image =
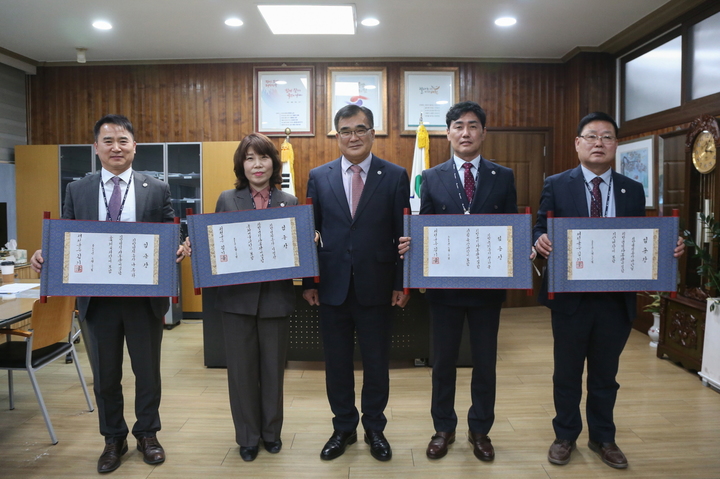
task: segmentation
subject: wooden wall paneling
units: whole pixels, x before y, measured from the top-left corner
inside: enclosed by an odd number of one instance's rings
[[[18,238],[18,248],[27,249],[30,256],[41,247],[42,239],[42,220],[44,211],[50,211],[51,217],[56,219],[60,218],[59,203],[59,153],[57,145],[16,145],[15,149],[17,226]]]

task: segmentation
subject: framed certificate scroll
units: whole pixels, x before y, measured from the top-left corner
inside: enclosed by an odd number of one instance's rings
[[[411,250],[405,254],[404,269],[404,288],[532,289],[531,263],[529,259],[531,240],[531,214],[483,215],[460,215],[405,215],[404,235],[412,237]]]
[[[548,261],[548,292],[601,292],[664,291],[675,292],[677,285],[677,259],[672,256],[677,242],[679,227],[679,217],[585,218],[548,218],[548,235],[553,244],[553,250]]]
[[[180,225],[175,223],[154,223],[112,222],[44,219],[43,224],[43,244],[42,249],[45,262],[41,275],[41,296],[178,296],[178,269],[176,265],[176,257],[180,236]]]
[[[314,242],[314,217],[311,205],[194,215],[188,216],[188,228],[193,250],[192,258],[193,279],[195,288],[209,287],[318,276],[317,248]]]

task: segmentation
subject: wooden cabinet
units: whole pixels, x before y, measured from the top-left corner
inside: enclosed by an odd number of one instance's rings
[[[663,297],[661,301],[661,315],[660,336],[657,351],[657,357],[662,358],[666,355],[669,359],[680,364],[687,369],[698,371],[701,369],[705,329],[706,302],[679,296],[675,298]]]

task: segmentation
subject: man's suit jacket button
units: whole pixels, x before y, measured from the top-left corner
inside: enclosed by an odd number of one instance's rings
[[[355,231],[356,229],[356,227],[354,226],[350,228],[352,229],[350,230]]]
[[[497,205],[496,205],[494,205],[494,209],[496,209],[497,211],[498,207]]]
[[[446,209],[446,205],[442,205],[442,208],[441,208],[444,212]]]

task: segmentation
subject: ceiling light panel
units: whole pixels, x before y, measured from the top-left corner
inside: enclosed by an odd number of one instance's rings
[[[288,34],[320,34],[351,35],[356,33],[356,18],[354,5],[258,5],[258,8],[273,34],[279,35]]]

